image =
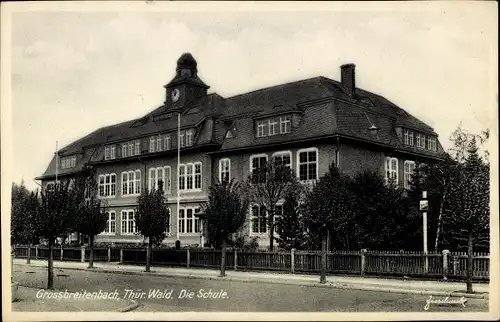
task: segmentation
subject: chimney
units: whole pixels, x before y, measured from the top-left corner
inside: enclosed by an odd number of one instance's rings
[[[343,64],[345,65],[341,65],[341,82],[348,94],[352,96],[355,92],[356,85],[355,82],[355,64]]]

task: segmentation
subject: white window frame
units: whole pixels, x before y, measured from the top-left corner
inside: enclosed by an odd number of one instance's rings
[[[429,136],[429,144],[428,149],[432,151],[437,151],[437,142],[436,137],[430,136]]]
[[[156,152],[155,147],[156,149],[155,138],[153,135],[151,138],[150,136],[149,148],[149,152],[152,153]]]
[[[122,146],[122,158],[123,158],[127,157],[128,147],[129,146],[125,143],[123,143]]]
[[[102,235],[116,235],[116,222],[117,224],[116,215],[116,211],[114,210],[110,210],[105,212],[106,213],[108,218],[105,230],[100,234]],[[112,231],[112,223],[114,223],[114,231]],[[112,215],[114,215],[114,219],[112,221],[111,216]]]
[[[163,141],[161,135],[158,135],[156,138],[156,151],[159,152],[163,151],[163,143],[162,145]]]
[[[135,144],[134,156],[135,155],[140,155],[141,149],[140,144],[140,140],[136,140],[134,144]]]
[[[100,199],[115,198],[116,196],[116,186],[117,180],[116,175],[115,173],[112,173],[108,174],[103,174],[99,175],[98,182],[98,196]],[[100,192],[101,190],[101,186],[104,193],[102,196]],[[105,194],[107,189],[109,189],[109,195]],[[113,176],[115,180],[114,184],[112,181]],[[101,183],[101,178],[103,179],[103,183]],[[109,178],[109,183],[107,182],[107,178]]]
[[[272,118],[268,119],[268,135],[271,136],[278,135],[279,133],[278,122],[276,118]],[[272,132],[271,130],[272,128]]]
[[[425,149],[426,147],[426,135],[422,134],[420,134],[420,146],[419,144],[418,148]]]
[[[141,187],[141,170],[131,170],[129,171],[125,171],[121,173],[121,177],[122,181],[121,184],[122,192],[122,196],[127,197],[136,196],[140,195]],[[127,181],[123,180],[124,176],[124,174],[127,174]],[[126,185],[126,191],[124,191],[124,185]],[[130,189],[132,189],[133,193],[129,193]]]
[[[310,148],[299,149],[296,154],[296,171],[297,177],[300,182],[314,182],[318,180],[319,178],[319,152],[318,148],[314,147],[310,147]],[[315,152],[316,154],[316,177],[315,179],[311,179],[301,180],[300,177],[300,167],[302,163],[300,161],[300,154],[303,153],[308,153],[310,152]],[[314,163],[308,160],[309,161],[305,162],[308,164]],[[308,178],[309,176],[309,167],[307,170]]]
[[[414,132],[411,130],[405,129],[404,132],[404,142],[406,145],[410,145],[413,146],[414,144]]]
[[[179,184],[178,185],[180,192],[198,192],[202,190],[203,184],[203,178],[202,174],[203,170],[202,162],[198,161],[196,162],[183,164],[179,164],[178,175],[177,179]],[[191,183],[192,188],[188,190],[188,180],[191,180],[192,184]],[[200,172],[196,174],[196,167],[199,166]],[[181,179],[183,179],[184,185],[183,189],[181,186]],[[196,187],[197,179],[198,177],[199,187]],[[181,177],[181,167],[183,170],[183,174]],[[191,170],[188,174],[188,168]]]
[[[110,159],[116,159],[116,146],[114,145],[112,145],[110,151]]]
[[[265,120],[257,120],[256,123],[256,128],[257,132],[256,137],[263,137],[267,136],[265,131],[266,127],[267,124],[266,124]]]
[[[385,173],[385,179],[387,183],[389,180],[389,178],[393,179],[395,184],[397,185],[399,184],[399,180],[398,176],[399,172],[398,166],[399,168],[399,161],[397,158],[393,157],[386,157],[385,160],[385,167],[384,165]],[[395,170],[393,167],[393,163],[395,160]]]
[[[262,223],[261,222],[261,217],[257,216],[254,215],[253,210],[254,207],[258,207],[259,211],[259,216],[263,206],[255,203],[251,203],[249,207],[249,211],[250,217],[249,215],[250,220],[250,224],[249,226],[250,230],[249,232],[250,236],[263,236],[268,234],[269,230],[267,226],[267,209],[266,211],[264,228],[266,230],[262,232],[260,228],[261,228]],[[258,232],[254,232],[254,219],[257,219],[258,223]]]
[[[134,156],[134,144],[131,142],[129,142],[128,145],[128,155],[130,156]]]
[[[411,176],[412,176],[415,170],[415,162],[410,160],[406,160],[404,163],[404,187],[405,189],[409,189],[411,188],[410,183]]]
[[[182,148],[186,146],[185,137],[185,131],[181,132],[180,131],[179,138],[180,144],[179,142],[180,148]]]
[[[120,212],[121,216],[120,219],[121,219],[120,223],[120,227],[121,235],[134,235],[138,233],[137,227],[135,221],[135,210],[133,209],[124,209]],[[132,213],[133,217],[131,220],[129,217],[130,213]],[[124,229],[124,222],[125,224],[125,232]],[[126,214],[125,218],[124,219],[124,214]],[[130,225],[132,229],[128,229],[130,228]]]
[[[231,180],[231,160],[228,158],[223,158],[219,160],[219,181],[222,182],[223,180],[223,174],[227,174],[228,179]]]
[[[268,155],[266,154],[254,154],[256,155],[251,155],[249,159],[249,170],[250,176],[253,176],[253,170],[254,172],[253,165],[253,159],[258,158],[260,158],[265,157],[266,161],[267,164],[268,160]]]
[[[186,134],[186,146],[192,146],[193,144],[194,131],[191,129],[189,130],[187,130],[185,136]]]
[[[284,116],[280,116],[279,120],[280,124],[280,134],[284,134],[292,132],[291,131],[291,117],[288,115]]]
[[[171,136],[169,135],[165,135],[164,138],[164,150],[167,151],[171,149]]]
[[[105,148],[105,154],[104,158],[105,160],[109,160],[110,158],[110,148],[111,147],[107,146]]]
[[[166,166],[162,167],[150,168],[148,174],[149,172],[148,181],[148,188],[150,192],[154,189],[158,189],[158,183],[159,179],[158,174],[159,170],[162,170],[163,174],[162,178],[161,178],[163,182],[163,186],[165,194],[170,194],[171,192],[171,167],[170,166]],[[154,187],[152,181],[152,180],[153,174],[154,172]]]
[[[288,155],[290,160],[290,164],[288,165],[290,169],[293,169],[293,160],[292,162],[293,157],[292,156],[292,152],[288,150],[289,151],[281,151],[275,152],[273,153],[271,158],[273,161],[274,163],[274,158],[277,157],[285,155]]]

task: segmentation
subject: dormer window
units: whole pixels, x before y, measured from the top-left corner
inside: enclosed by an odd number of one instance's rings
[[[110,145],[112,146],[106,146],[105,149],[105,160],[111,160],[116,158],[116,146],[114,145]]]
[[[259,120],[256,121],[256,137],[274,136],[275,135],[290,133],[291,131],[291,115],[286,115],[284,116],[275,117]]]
[[[60,160],[60,168],[63,169],[72,168],[76,166],[76,157],[74,154],[73,156],[63,157]]]
[[[140,140],[133,140],[135,141],[126,142],[121,145],[121,156],[122,158],[129,157],[137,155],[140,155],[141,151],[141,147]]]
[[[410,145],[413,146],[414,144],[414,132],[410,130],[406,130],[405,128],[404,133],[404,142],[406,145]]]
[[[193,145],[193,141],[194,131],[191,129],[186,131],[186,146],[191,146]]]

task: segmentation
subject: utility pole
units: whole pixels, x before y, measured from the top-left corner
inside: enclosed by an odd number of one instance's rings
[[[428,208],[427,191],[422,191],[422,198],[420,201],[420,209],[423,213],[422,212],[423,218],[423,249],[425,258],[424,267],[424,273],[427,274],[428,272],[428,258],[427,253],[428,255],[427,240],[427,214]]]
[[[180,141],[180,110],[178,113],[178,122],[177,143],[177,217],[177,226],[179,225],[180,202]],[[179,241],[179,227],[177,227],[177,228],[176,237],[178,243]]]

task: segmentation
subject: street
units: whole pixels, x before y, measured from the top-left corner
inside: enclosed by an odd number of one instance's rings
[[[63,269],[55,268],[54,273],[54,285],[57,290],[72,292],[114,292],[116,289],[122,298],[126,297],[137,300],[141,305],[135,311],[161,312],[165,311],[217,311],[304,312],[308,311],[355,312],[409,312],[423,312],[429,296],[343,289],[262,283],[250,283],[230,281],[181,278],[158,276],[143,276]],[[47,269],[43,267],[32,267],[21,265],[14,265],[13,278],[21,285],[36,288],[46,288]],[[488,300],[476,299],[469,299],[465,306],[455,303],[429,304],[428,312],[488,312]],[[434,299],[444,299],[435,296]]]

